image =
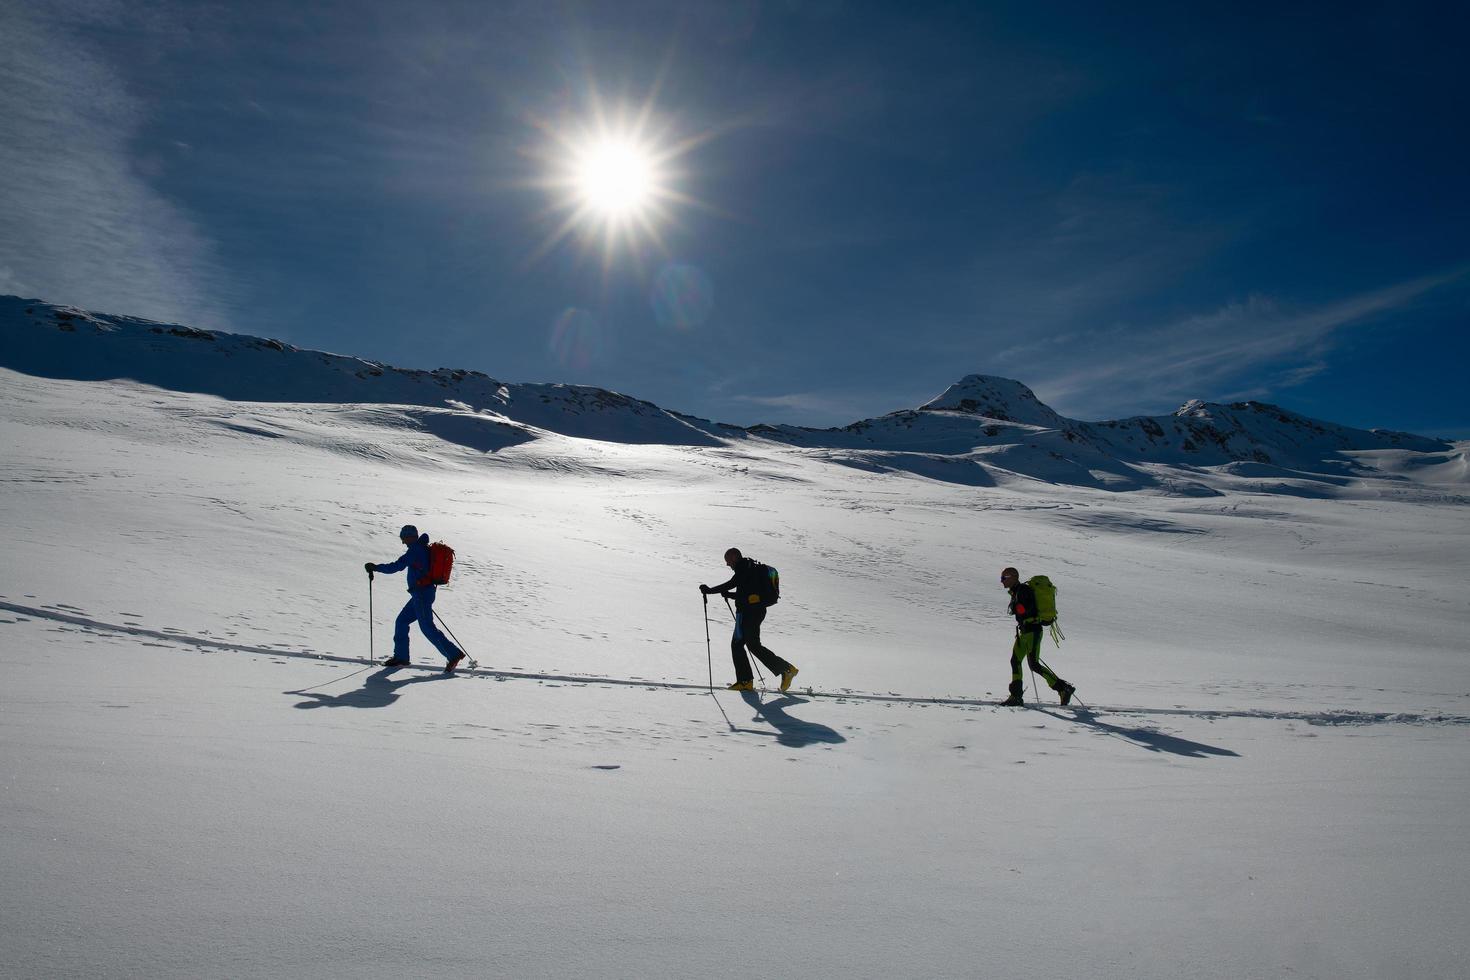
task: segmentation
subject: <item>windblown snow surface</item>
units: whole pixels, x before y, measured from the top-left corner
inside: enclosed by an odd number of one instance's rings
[[[972,375],[925,406],[836,430],[720,426],[597,389],[505,384],[469,371],[412,372],[276,343],[0,298],[0,525],[7,547],[0,573],[0,974],[10,977],[793,977],[1440,978],[1469,976],[1470,796],[1466,445],[1334,426],[1254,403],[1185,406],[1173,416],[1094,423],[1059,417],[1016,381]],[[412,522],[458,549],[457,569],[436,607],[480,668],[443,678],[437,653],[414,631],[412,669],[386,674],[363,661],[387,655],[403,577],[365,578],[362,563],[398,557],[397,527]],[[781,569],[784,596],[767,621],[766,642],[802,670],[791,693],[730,694],[729,612],[695,588],[726,578],[720,554],[732,544]],[[1086,703],[1062,710],[1044,685],[1025,709],[1002,708],[1012,631],[997,573],[1008,564],[1057,582],[1066,641],[1045,656]]]

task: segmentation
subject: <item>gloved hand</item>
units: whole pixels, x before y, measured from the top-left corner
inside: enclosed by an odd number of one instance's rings
[[[375,564],[371,562],[367,562],[365,565],[365,569],[369,577],[372,578],[375,570]]]

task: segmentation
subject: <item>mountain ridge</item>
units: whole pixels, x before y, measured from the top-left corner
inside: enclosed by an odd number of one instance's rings
[[[94,312],[10,296],[0,297],[0,328],[6,336],[0,364],[23,373],[77,381],[124,380],[240,401],[347,404],[402,404],[479,417],[522,436],[491,440],[496,447],[536,438],[538,432],[619,443],[717,447],[745,440],[766,441],[824,455],[834,463],[979,485],[1014,476],[1109,489],[1154,489],[1189,496],[1213,492],[1185,476],[1151,474],[1149,467],[1222,468],[1231,474],[1273,479],[1340,480],[1364,471],[1357,454],[1390,452],[1418,454],[1424,467],[1465,458],[1453,443],[1409,433],[1354,428],[1314,419],[1265,402],[1187,402],[1171,415],[1084,422],[1059,415],[1019,381],[986,374],[968,374],[922,405],[832,428],[763,424],[743,426],[714,422],[596,386],[502,382],[480,371],[444,368],[431,371],[401,368],[361,358],[301,348],[277,340]]]

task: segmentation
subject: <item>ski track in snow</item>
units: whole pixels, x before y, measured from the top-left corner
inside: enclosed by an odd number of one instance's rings
[[[1052,703],[1029,701],[1026,708],[1067,721],[1081,721],[1107,731],[1112,728],[1097,721],[1099,715],[1190,718],[1212,720],[1231,718],[1302,722],[1313,725],[1334,726],[1382,725],[1386,724],[1470,726],[1470,716],[1406,712],[1322,711],[1281,711],[1262,709],[1199,709],[1077,704],[1068,708]],[[283,646],[243,644],[190,635],[166,627],[161,630],[98,621],[78,615],[84,610],[62,603],[38,608],[0,600],[0,610],[104,633],[163,641],[164,645],[356,665],[365,663],[362,659]],[[532,672],[461,666],[457,676],[507,680],[511,679],[680,691],[709,692],[709,686],[652,679]],[[1003,709],[992,700],[952,697],[933,697],[845,690],[817,691],[796,684],[784,697],[879,703]],[[441,671],[441,666],[417,663],[402,669]],[[364,669],[378,667],[378,663],[366,664]],[[767,690],[760,693],[773,695],[781,693]],[[15,622],[0,620],[0,626]]]

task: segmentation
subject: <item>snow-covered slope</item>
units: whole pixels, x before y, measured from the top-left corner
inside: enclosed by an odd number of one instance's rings
[[[431,371],[402,369],[354,357],[301,349],[273,340],[59,307],[13,297],[0,297],[0,333],[7,347],[0,364],[40,376],[79,380],[127,379],[176,391],[205,393],[236,400],[313,403],[375,403],[451,408],[568,435],[633,443],[712,445],[715,440],[683,419],[637,399],[593,387],[555,384],[504,384],[478,371],[444,368]]]
[[[1259,409],[1209,410],[1240,451],[1267,440],[1328,464],[1297,478],[1280,461],[1185,464],[1065,421],[1052,425],[1007,382],[980,417],[976,378],[956,400],[833,432],[722,428],[583,390],[514,386],[170,332],[172,328],[23,305],[8,317],[1,351],[0,630],[0,971],[8,976],[617,977],[1448,977],[1467,973],[1470,670],[1463,448],[1367,443],[1356,433],[1296,431]],[[457,547],[456,574],[435,607],[482,668],[447,680],[415,631],[412,670],[386,675],[362,662],[387,653],[403,580],[366,580],[361,563],[395,558],[398,526],[410,521]],[[695,590],[726,576],[719,556],[731,544],[781,568],[784,596],[766,622],[765,642],[802,668],[790,695],[706,693],[731,679],[728,609]],[[1057,581],[1067,641],[1044,654],[1087,706],[1061,711],[1043,686],[1028,710],[1000,709],[1013,630],[995,574],[1007,564]]]

